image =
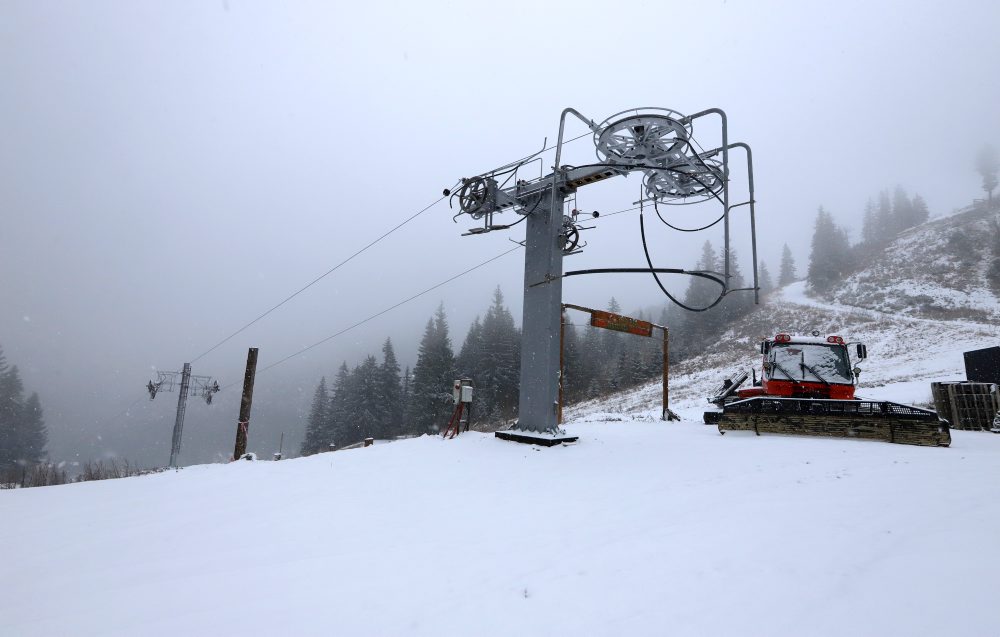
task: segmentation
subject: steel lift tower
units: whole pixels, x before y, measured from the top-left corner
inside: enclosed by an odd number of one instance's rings
[[[181,372],[157,372],[157,382],[149,381],[146,388],[150,395],[150,400],[155,399],[156,394],[162,391],[172,392],[178,386],[178,400],[169,461],[169,467],[176,468],[180,451],[189,390],[194,389],[195,394],[201,397],[210,405],[214,394],[220,391],[219,383],[208,376],[191,376],[191,363],[184,363]]]
[[[579,232],[588,229],[580,225],[576,214],[564,214],[566,200],[582,186],[638,171],[644,173],[644,197],[638,204],[694,203],[716,198],[724,209],[717,221],[724,223],[725,251],[724,271],[707,273],[654,268],[646,250],[648,268],[615,268],[599,272],[650,272],[668,297],[657,273],[690,274],[710,279],[721,287],[716,304],[727,294],[741,290],[730,289],[730,213],[729,182],[729,153],[738,146],[746,153],[750,200],[736,205],[748,205],[753,246],[753,287],[741,289],[756,292],[758,287],[751,152],[746,144],[729,144],[726,113],[713,108],[688,116],[664,108],[642,108],[617,113],[598,124],[570,107],[562,111],[552,173],[535,179],[519,179],[521,169],[534,162],[545,149],[517,161],[463,180],[456,191],[445,190],[462,213],[484,223],[465,234],[474,235],[510,228],[513,224],[495,224],[493,214],[510,209],[526,218],[524,293],[518,421],[513,429],[496,433],[499,438],[548,445],[575,440],[558,427],[558,402],[560,379],[560,332],[563,277],[578,274],[594,274],[596,270],[563,273],[563,255],[579,252]],[[593,132],[598,162],[577,166],[561,165],[566,120],[569,114],[580,120]],[[692,137],[692,122],[709,114],[720,117],[722,146],[702,152]],[[698,311],[709,308],[687,308]]]

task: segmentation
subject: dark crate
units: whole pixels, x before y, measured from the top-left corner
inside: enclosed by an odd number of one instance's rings
[[[1000,384],[1000,346],[964,352],[967,381]]]

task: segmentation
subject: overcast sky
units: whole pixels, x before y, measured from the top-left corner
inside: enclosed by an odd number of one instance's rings
[[[145,400],[143,386],[156,369],[176,370],[282,299],[435,199],[458,179],[516,159],[555,139],[560,111],[569,105],[598,121],[627,108],[656,105],[687,113],[718,106],[729,114],[731,138],[752,144],[756,171],[760,255],[775,273],[782,243],[794,243],[801,272],[806,267],[813,216],[821,204],[857,234],[865,199],[897,184],[926,198],[933,215],[946,213],[982,195],[971,158],[982,142],[1000,143],[1000,5],[990,2],[504,2],[61,2],[9,1],[0,4],[0,343],[45,406],[53,458],[65,459],[84,446],[134,454],[151,431],[168,446],[175,396]],[[195,371],[233,384],[212,408],[192,403],[185,436],[234,428],[246,348],[259,346],[261,368],[509,248],[524,230],[461,238],[472,223],[440,204],[273,314],[195,363]],[[254,421],[271,419],[269,432],[301,430],[293,411],[269,412],[277,403],[305,406],[320,375],[331,375],[343,359],[353,365],[392,336],[404,364],[412,364],[423,324],[444,300],[456,349],[499,283],[519,322],[523,256],[517,252],[259,376]],[[586,251],[566,261],[566,269],[643,265],[636,213],[603,217],[585,236]],[[657,305],[663,300],[651,279],[636,277],[567,279],[564,300],[601,307],[613,293],[626,310]],[[653,257],[659,267],[690,267],[705,240],[721,241],[719,233],[684,235],[653,229]],[[634,176],[580,189],[578,207],[608,213],[633,206],[641,181]],[[593,142],[589,136],[566,146],[564,163],[593,162]],[[734,219],[734,245],[749,270],[749,241],[743,207]],[[673,212],[676,221],[693,225],[718,212],[708,204]],[[704,147],[718,142],[717,122],[706,118],[693,132]],[[568,136],[587,132],[580,122],[570,121]]]

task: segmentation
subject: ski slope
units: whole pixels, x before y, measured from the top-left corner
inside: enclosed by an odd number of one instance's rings
[[[726,434],[693,422],[662,423],[650,413],[582,418],[567,426],[579,444],[546,449],[505,442],[473,431],[451,441],[428,437],[292,460],[199,466],[144,477],[0,492],[5,574],[0,580],[0,614],[4,635],[531,635],[995,635],[999,617],[994,600],[1000,557],[992,538],[1000,527],[1000,502],[991,486],[1000,468],[1000,435],[957,431],[951,448],[927,448],[859,441]]]
[[[144,477],[0,492],[0,533],[5,577],[0,578],[0,635],[33,636],[74,635],[498,635],[997,636],[1000,618],[996,603],[1000,556],[994,541],[1000,526],[1000,435],[954,430],[951,448],[914,447],[865,441],[725,434],[699,423],[706,398],[728,374],[760,364],[755,345],[762,335],[813,328],[869,344],[858,393],[867,397],[927,405],[930,381],[963,378],[962,351],[997,344],[1000,329],[988,323],[931,320],[812,300],[798,284],[787,287],[709,350],[671,370],[671,405],[685,420],[660,422],[660,383],[566,409],[568,432],[581,437],[576,445],[547,449],[496,440],[491,434],[467,433],[454,440],[426,437],[292,460],[197,466]]]

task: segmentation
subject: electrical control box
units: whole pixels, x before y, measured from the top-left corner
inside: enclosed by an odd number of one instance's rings
[[[464,403],[471,403],[473,399],[473,387],[471,379],[456,379],[453,384],[453,399],[455,404]]]

